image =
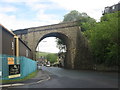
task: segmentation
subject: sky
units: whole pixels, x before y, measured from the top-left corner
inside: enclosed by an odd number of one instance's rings
[[[56,38],[54,37],[50,37],[43,39],[39,44],[38,46],[40,47],[37,47],[37,51],[46,52],[54,53],[58,53],[59,51],[59,49],[55,46],[57,46],[56,42]]]
[[[12,30],[22,29],[32,27],[34,27],[46,25],[56,24],[62,21],[64,17],[64,15],[68,13],[72,10],[76,10],[80,12],[80,13],[85,12],[91,17],[99,21],[101,16],[102,16],[102,12],[106,6],[110,6],[118,3],[120,1],[118,0],[0,0],[0,24],[1,24],[7,28],[7,29]],[[53,42],[49,44],[51,44],[55,43],[55,39],[54,38],[50,39],[50,37],[46,43],[50,41]],[[52,48],[51,51],[53,51]],[[43,43],[45,43],[44,41]]]

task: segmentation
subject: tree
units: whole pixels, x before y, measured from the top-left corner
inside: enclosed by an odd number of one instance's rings
[[[85,33],[85,34],[88,38],[89,39],[89,43],[91,47],[93,54],[96,59],[95,62],[97,62],[97,64],[103,64],[107,66],[114,66],[118,65],[118,61],[119,62],[118,59],[118,48],[120,48],[120,40],[119,42],[120,36],[118,36],[119,31],[120,32],[118,28],[120,28],[120,26],[118,24],[119,21],[120,23],[119,19],[120,21],[120,12],[116,12],[116,13],[107,14],[102,17],[101,18],[101,22],[99,22],[95,25],[96,26],[90,29],[92,30],[87,30]]]
[[[64,16],[64,18],[63,22],[75,21],[80,20],[80,13],[78,11],[74,10]]]
[[[47,60],[51,62],[50,63],[58,62],[57,61],[57,55],[55,54],[51,54],[53,53],[47,55]]]
[[[64,51],[66,51],[66,45],[65,44],[61,39],[57,38],[56,37],[57,47],[58,47],[60,51],[59,50],[60,53]]]
[[[88,30],[88,26],[89,28],[92,24],[93,27],[95,22],[96,23],[95,19],[94,19],[87,15],[87,13],[79,13],[78,11],[74,10],[64,16],[63,22],[77,21],[79,21],[79,25],[81,26],[81,30],[83,31]]]

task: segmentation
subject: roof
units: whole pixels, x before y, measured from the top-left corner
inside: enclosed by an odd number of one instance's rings
[[[13,35],[16,35],[11,31],[9,30],[1,24],[0,25],[0,26],[4,28],[5,30]]]

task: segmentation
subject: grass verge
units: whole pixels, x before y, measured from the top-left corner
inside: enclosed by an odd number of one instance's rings
[[[0,83],[4,84],[11,83],[24,81],[32,78],[36,76],[38,72],[38,70],[34,71],[36,72],[33,72],[27,76],[23,78],[19,79],[7,80],[0,80]]]

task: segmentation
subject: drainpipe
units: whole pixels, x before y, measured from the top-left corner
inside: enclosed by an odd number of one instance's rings
[[[15,41],[16,48],[15,46],[16,50],[15,53],[16,51],[16,55],[14,56],[19,57],[19,40],[18,36],[14,36],[15,40]]]
[[[16,63],[19,64],[19,37],[18,36],[14,36],[15,40],[15,53],[16,59]]]

